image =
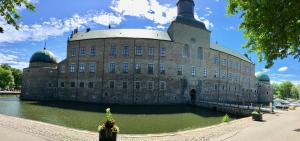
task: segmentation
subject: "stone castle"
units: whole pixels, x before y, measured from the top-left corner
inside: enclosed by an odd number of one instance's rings
[[[68,41],[67,52],[67,57],[59,63],[55,56],[49,51],[45,49],[34,53],[31,58],[29,67],[24,69],[24,75],[21,99],[28,100],[58,100],[88,102],[122,104],[184,104],[189,103],[196,104],[203,101],[209,102],[232,103],[270,103],[273,99],[273,95],[269,77],[265,73],[261,72],[255,74],[255,65],[247,56],[239,54],[229,49],[216,44],[211,44],[210,36],[211,32],[205,26],[202,22],[198,21],[194,18],[194,7],[195,5],[193,0],[180,0],[177,2],[178,14],[166,32],[141,29],[115,29],[80,32],[75,30]]]

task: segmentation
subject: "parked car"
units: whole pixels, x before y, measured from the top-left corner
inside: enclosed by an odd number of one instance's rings
[[[273,101],[275,108],[280,109],[288,109],[289,107],[289,105],[290,103],[286,101],[280,99],[276,99]]]

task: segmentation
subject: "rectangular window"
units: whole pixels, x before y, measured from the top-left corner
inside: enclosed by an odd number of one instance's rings
[[[165,74],[166,68],[165,64],[160,64],[160,74]]]
[[[84,82],[80,82],[80,88],[84,88]]]
[[[123,63],[123,73],[128,73],[128,63]]]
[[[222,78],[225,79],[226,79],[226,72],[223,72]]]
[[[238,71],[239,69],[239,63],[237,61],[235,66]]]
[[[135,84],[135,89],[139,90],[141,87],[141,83],[138,81],[136,81]]]
[[[200,47],[198,49],[198,59],[202,60],[203,58],[203,49],[204,48]]]
[[[218,84],[215,84],[215,90],[218,90]]]
[[[73,73],[75,72],[76,65],[74,64],[70,64],[70,72]]]
[[[135,48],[135,55],[137,56],[141,56],[142,54],[142,47],[138,46]]]
[[[196,74],[196,67],[192,66],[192,71],[191,72],[192,76],[195,76]]]
[[[115,63],[110,63],[109,66],[109,73],[115,73],[116,71],[116,67]]]
[[[128,87],[128,82],[127,81],[123,81],[122,83],[122,87],[123,89],[127,89]]]
[[[73,87],[75,87],[75,82],[71,82],[70,86]]]
[[[61,82],[61,87],[65,87],[65,83],[63,82]]]
[[[139,74],[141,73],[141,64],[136,64],[135,67],[135,72]]]
[[[237,72],[235,79],[235,81],[238,81],[239,77],[239,74]]]
[[[225,59],[223,59],[223,66],[227,66],[227,60]]]
[[[229,62],[229,68],[231,69],[233,65],[233,63],[231,59]]]
[[[207,68],[204,68],[203,71],[203,76],[206,77],[207,77]]]
[[[85,49],[86,48],[82,47],[80,49],[80,55],[85,55]]]
[[[183,65],[178,65],[177,68],[177,75],[183,75]]]
[[[154,64],[148,64],[148,74],[153,74],[154,72]]]
[[[115,88],[115,81],[109,81],[109,88],[111,89]]]
[[[61,73],[65,73],[65,66],[63,65],[59,68],[61,68],[60,71]]]
[[[154,56],[154,48],[153,47],[149,47],[148,50],[148,56]]]
[[[80,63],[79,68],[79,72],[84,72],[85,70],[85,65],[82,63]]]
[[[112,45],[111,48],[111,54],[110,52],[111,56],[116,56],[117,54],[117,49],[115,45]]]
[[[228,76],[228,79],[231,80],[232,80],[232,73],[230,72]]]
[[[166,48],[162,47],[161,49],[160,47],[160,55],[161,57],[165,57],[166,55]]]
[[[216,56],[214,56],[214,64],[218,64],[219,62],[219,58]]]
[[[89,72],[94,73],[96,70],[96,64],[94,63],[90,63],[89,66]]]
[[[189,57],[189,46],[187,45],[183,48],[182,55],[184,57]]]
[[[154,82],[152,81],[148,81],[148,90],[153,90],[154,88]]]
[[[76,56],[76,48],[74,46],[72,49],[71,55],[72,57]]]
[[[160,81],[159,86],[160,84],[160,90],[166,90],[166,82],[164,81]]]
[[[93,88],[94,87],[94,83],[93,82],[89,82],[88,85],[89,88]]]
[[[95,54],[96,56],[96,47],[91,47],[90,52],[90,54],[94,56]]]
[[[219,77],[218,76],[218,72],[219,71],[215,70],[214,75],[215,78]]]
[[[128,45],[124,45],[123,50],[123,56],[129,56],[129,49]]]

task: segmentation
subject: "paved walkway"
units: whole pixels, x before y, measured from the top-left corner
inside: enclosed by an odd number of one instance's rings
[[[283,112],[273,115],[269,114],[263,115],[267,122],[254,122],[249,118],[245,118],[233,121],[229,123],[219,124],[219,125],[203,128],[166,134],[133,135],[126,135],[124,134],[118,135],[118,141],[151,141],[155,140],[164,141],[208,141],[206,140],[215,141],[252,141],[300,141],[300,109],[296,111]],[[97,141],[98,134],[94,132],[78,130],[55,125],[29,120],[13,117],[2,115],[0,115],[0,140],[15,141],[91,141]]]
[[[254,125],[238,131],[229,133],[213,139],[210,140],[213,141],[300,141],[300,111],[299,109],[296,111],[292,111],[280,113],[272,116],[266,116],[266,121],[264,122],[259,122]]]

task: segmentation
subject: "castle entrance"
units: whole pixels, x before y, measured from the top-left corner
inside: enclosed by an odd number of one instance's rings
[[[194,89],[192,89],[189,94],[190,94],[191,103],[194,104],[195,104],[196,98],[196,90]]]

